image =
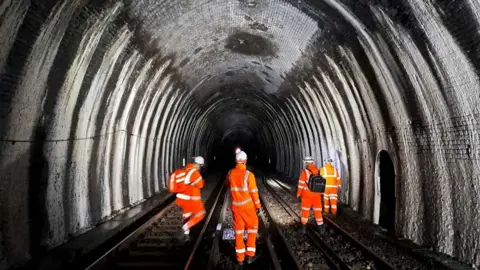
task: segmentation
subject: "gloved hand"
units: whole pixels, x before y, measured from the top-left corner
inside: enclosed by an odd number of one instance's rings
[[[300,203],[301,203],[301,196],[298,196],[297,198]]]

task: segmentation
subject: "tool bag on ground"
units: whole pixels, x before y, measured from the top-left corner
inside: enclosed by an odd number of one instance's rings
[[[325,191],[326,183],[326,179],[324,178],[319,174],[315,174],[309,170],[311,174],[310,175],[308,181],[308,187],[311,192],[318,193],[324,193]]]
[[[168,185],[168,191],[174,193],[179,193],[184,191],[187,187],[186,183],[185,182],[187,175],[187,171],[182,168],[183,169],[178,169],[176,170],[170,175]]]

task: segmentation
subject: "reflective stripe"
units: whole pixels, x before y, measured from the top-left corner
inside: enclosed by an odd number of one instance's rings
[[[323,169],[323,177],[326,178],[335,178],[337,177],[337,173],[335,169],[334,174],[327,174],[327,170],[326,167],[321,168]]]
[[[341,188],[341,185],[338,185],[339,188]]]
[[[206,214],[206,210],[203,210],[201,211],[195,215],[195,217],[202,216]]]
[[[195,180],[192,184],[193,185],[194,185],[201,181],[202,179],[201,175],[200,177]]]
[[[244,230],[237,230],[236,229],[235,234],[243,234],[244,232]]]
[[[318,222],[323,222],[323,219],[321,218],[315,220]]]
[[[333,204],[332,209],[337,209],[337,207],[338,206],[334,205]]]
[[[184,182],[185,180],[185,178],[180,178],[178,179],[174,182],[181,183],[179,182]]]
[[[326,188],[336,188],[339,186],[335,185],[325,185]]]
[[[180,193],[177,193],[176,196],[177,198],[187,200],[201,200],[201,197],[199,196],[191,196]]]
[[[236,253],[245,253],[245,248],[241,249],[236,249]]]
[[[171,175],[170,179],[169,188],[168,186],[169,190],[172,188],[173,188],[173,184],[175,180],[175,179],[174,175]]]
[[[308,180],[310,175],[310,171],[307,169],[305,169],[305,170],[307,177],[307,182]]]
[[[184,233],[185,235],[189,235],[190,234],[190,230],[188,230],[184,231]]]
[[[313,208],[314,211],[321,211],[323,209],[321,208]]]
[[[325,204],[324,208],[330,208],[330,206],[326,205]]]
[[[182,226],[182,228],[184,231],[184,232],[189,230],[189,224],[188,226],[189,222],[188,222],[186,223]]]
[[[244,178],[244,189],[245,187],[248,191],[248,181],[249,173],[251,173],[247,170],[245,175]]]
[[[244,191],[244,192],[248,191],[248,188],[243,188],[233,187],[229,189],[232,191]]]
[[[304,221],[308,221],[308,218],[306,218],[302,217],[301,220]]]
[[[256,233],[259,231],[255,229],[256,230],[247,230],[247,233]]]
[[[233,201],[232,202],[233,205],[240,206],[245,204],[251,201],[252,201],[250,197],[249,199],[242,201],[239,202]]]
[[[250,252],[255,252],[256,250],[256,248],[248,247],[247,246],[247,251]]]
[[[303,210],[309,211],[311,209],[307,207],[302,207],[302,211]]]
[[[187,174],[184,172],[177,174],[176,177],[179,178]]]
[[[194,172],[195,171],[197,170],[195,169],[191,169],[188,173],[185,178],[185,182],[187,185],[190,184],[190,180],[191,176]]]
[[[193,214],[191,213],[192,212],[183,214],[183,217],[189,217]]]
[[[249,191],[253,193],[254,192],[258,192],[258,189],[256,188]]]
[[[306,181],[300,180],[299,182],[299,186],[302,182],[302,184],[306,184]]]
[[[177,193],[176,196],[178,198],[186,200],[190,200],[191,196],[186,195],[181,193]]]
[[[317,222],[317,225],[323,225],[323,221],[321,222]]]

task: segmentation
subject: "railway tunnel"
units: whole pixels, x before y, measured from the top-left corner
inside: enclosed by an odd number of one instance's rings
[[[208,171],[223,170],[232,164],[234,148],[239,146],[248,153],[250,163],[265,171],[282,175],[295,186],[305,154],[313,156],[320,165],[326,158],[332,158],[344,181],[339,200],[368,220],[390,228],[397,235],[474,265],[480,265],[478,242],[480,237],[479,126],[479,80],[480,2],[473,0],[439,1],[324,0],[319,1],[267,0],[199,0],[193,1],[135,0],[99,1],[77,0],[1,0],[0,5],[0,88],[0,199],[0,269],[19,266],[111,219],[157,194],[164,192],[167,175],[195,155],[206,157]]]

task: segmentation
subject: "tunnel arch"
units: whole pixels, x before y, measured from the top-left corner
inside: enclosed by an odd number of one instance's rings
[[[274,173],[282,174],[293,184],[298,177],[302,157],[310,153],[319,161],[331,156],[342,171],[343,189],[340,199],[364,217],[375,221],[379,211],[376,207],[376,163],[378,151],[386,148],[395,161],[395,173],[401,178],[395,227],[397,234],[472,263],[480,264],[480,256],[472,236],[478,236],[480,215],[478,190],[479,154],[479,58],[474,47],[480,40],[480,5],[474,0],[430,1],[325,0],[321,1],[259,0],[184,1],[132,0],[99,1],[83,0],[5,0],[0,2],[0,170],[3,174],[0,189],[1,243],[0,254],[8,260],[3,265],[18,265],[38,255],[39,250],[52,248],[164,190],[165,180],[170,171],[196,155],[204,155],[208,164],[219,164],[220,157],[231,155],[230,144],[250,144],[249,153],[259,156],[258,165]],[[464,179],[464,186],[455,185],[458,178]]]

